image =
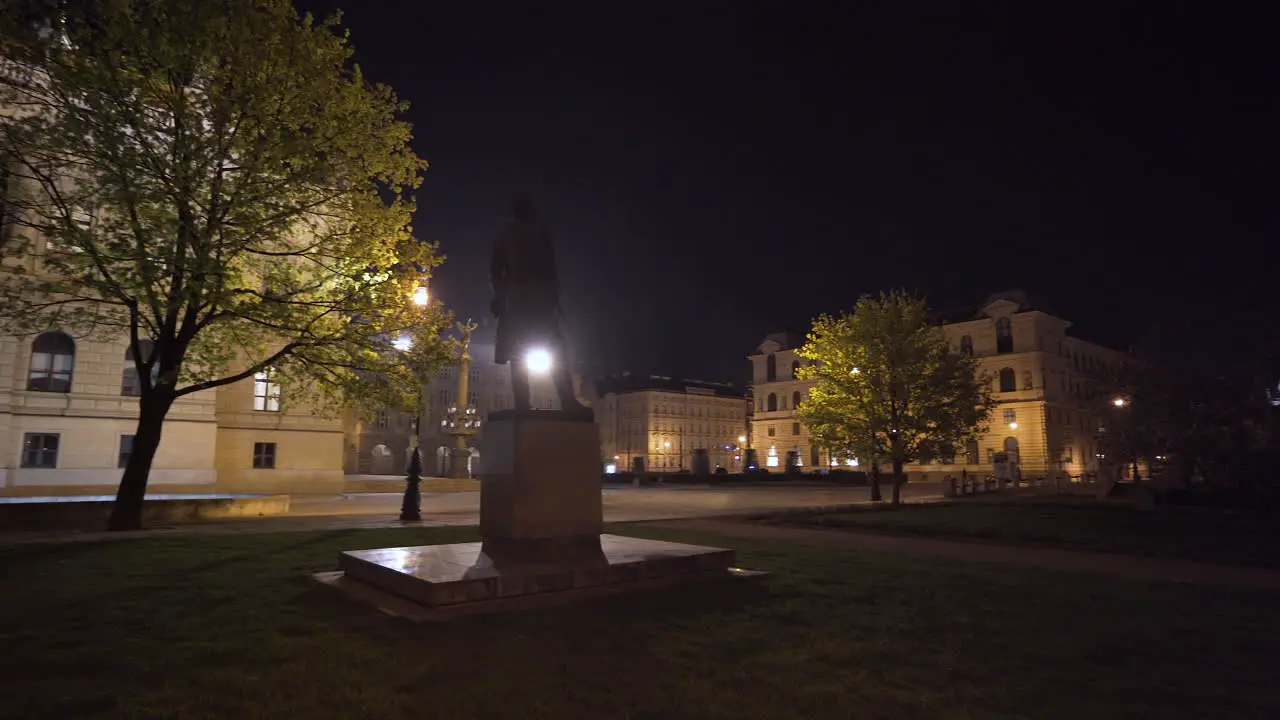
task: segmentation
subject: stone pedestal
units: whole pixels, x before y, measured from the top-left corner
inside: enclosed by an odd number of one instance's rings
[[[603,529],[600,450],[598,428],[589,414],[548,411],[501,411],[490,415],[485,432],[485,461],[481,481],[480,531],[487,545],[499,546],[514,541],[526,541],[525,546],[543,545],[549,548],[560,545],[596,542]]]
[[[486,429],[480,524],[482,542],[341,552],[338,573],[320,573],[317,578],[391,613],[417,619],[441,618],[463,613],[516,609],[602,594],[688,582],[755,575],[734,567],[734,551],[603,534],[600,449],[597,428],[590,414],[547,411],[492,413]]]

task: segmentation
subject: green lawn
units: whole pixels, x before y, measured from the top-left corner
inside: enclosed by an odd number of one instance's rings
[[[774,572],[762,582],[640,594],[542,611],[421,624],[381,616],[310,580],[307,573],[334,568],[339,549],[469,540],[470,529],[284,533],[260,536],[159,538],[0,548],[0,718],[343,718],[943,718],[1280,717],[1273,670],[1280,644],[1275,595],[1213,588],[1144,585],[1119,579],[813,550],[737,541],[742,565]],[[724,545],[724,539],[627,528],[627,533]]]
[[[1274,515],[1208,508],[1164,507],[1142,510],[1130,506],[1064,499],[1059,501],[1001,501],[963,500],[955,502],[872,507],[821,514],[779,514],[765,520],[779,523],[984,539],[1088,550],[1196,560],[1228,564],[1280,568],[1280,524]]]

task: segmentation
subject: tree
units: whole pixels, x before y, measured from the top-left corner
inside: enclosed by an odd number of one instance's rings
[[[882,458],[893,465],[893,504],[899,504],[904,464],[913,461],[923,462],[958,452],[967,440],[982,433],[994,403],[988,391],[989,379],[980,377],[975,359],[951,350],[940,328],[931,322],[925,301],[900,291],[861,297],[852,312],[817,318],[799,355],[818,362],[802,368],[801,377],[817,381],[797,413],[817,440],[842,452],[871,460],[876,467]]]
[[[389,88],[365,80],[336,16],[321,22],[297,14],[288,0],[93,0],[76,4],[29,0],[5,18],[0,79],[0,144],[19,183],[6,205],[20,236],[9,240],[0,281],[0,319],[10,333],[31,333],[56,328],[86,336],[127,337],[141,385],[134,449],[120,483],[110,528],[139,528],[142,500],[165,417],[175,400],[268,372],[327,411],[353,396],[402,407],[408,367],[444,361],[439,331],[449,321],[436,305],[409,301],[439,259],[432,245],[415,240],[410,231],[411,197],[427,164],[410,149],[411,127],[397,117],[406,107]],[[413,359],[393,350],[393,341],[413,335]]]

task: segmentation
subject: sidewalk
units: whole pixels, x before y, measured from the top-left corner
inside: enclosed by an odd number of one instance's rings
[[[714,534],[732,538],[787,542],[825,549],[843,549],[882,553],[909,555],[1109,575],[1127,579],[1153,582],[1219,585],[1280,591],[1280,573],[1268,570],[1170,559],[997,544],[984,542],[930,538],[839,530],[772,526],[725,519],[691,519],[649,522],[645,525],[660,528]]]

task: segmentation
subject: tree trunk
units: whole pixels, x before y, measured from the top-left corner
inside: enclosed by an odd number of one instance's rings
[[[880,484],[880,472],[878,462],[873,462],[871,467],[870,480],[871,484],[870,497],[870,502],[881,502],[882,498]]]
[[[892,463],[893,475],[892,479],[893,483],[892,490],[892,505],[896,506],[901,504],[901,487],[903,479],[903,462],[895,458]]]
[[[135,432],[131,454],[122,476],[108,525],[108,530],[135,530],[141,528],[142,509],[152,463],[161,438],[164,420],[173,402],[172,396],[154,391],[139,400],[139,419]]]

